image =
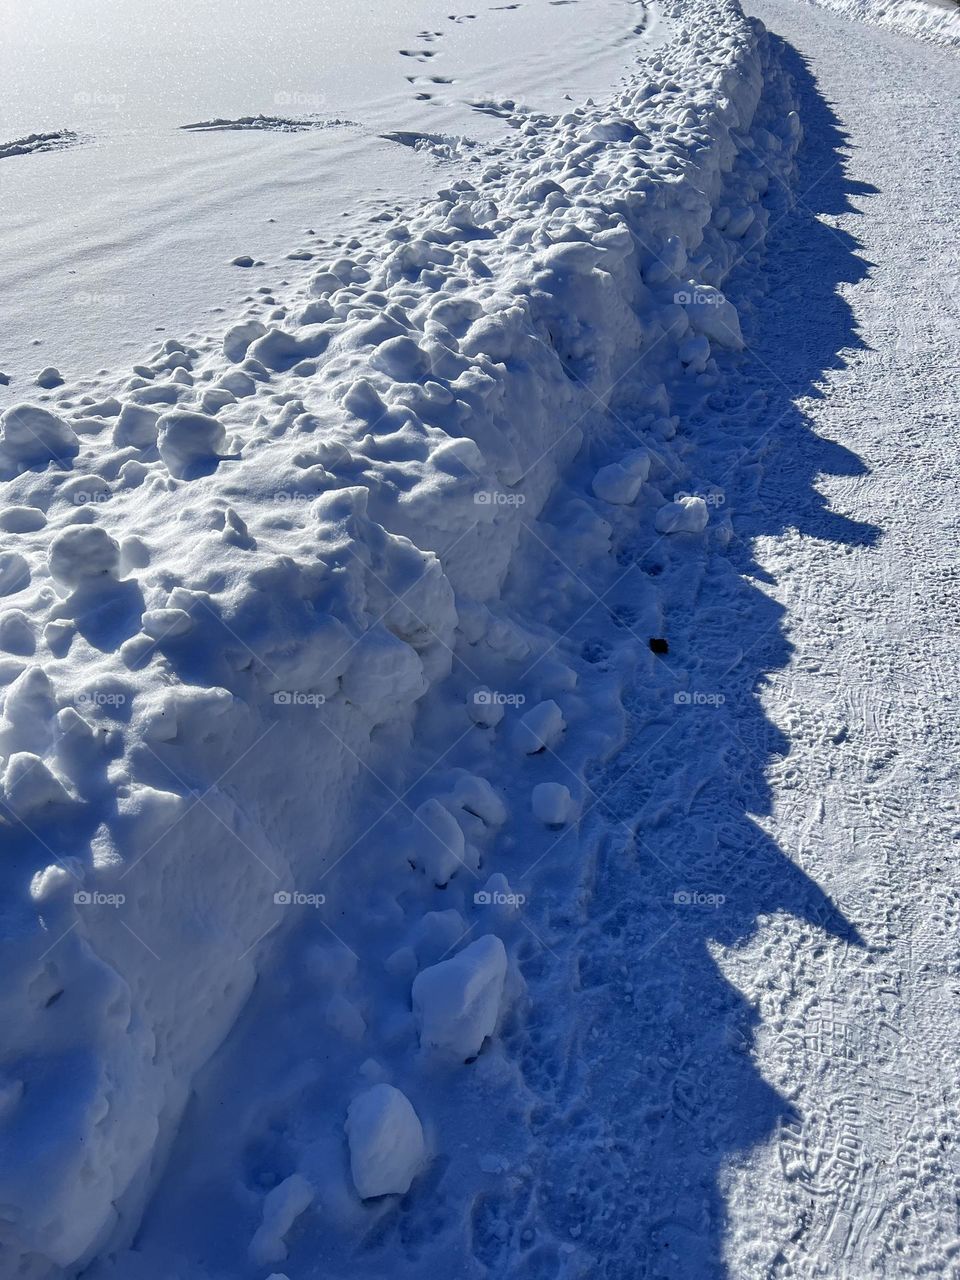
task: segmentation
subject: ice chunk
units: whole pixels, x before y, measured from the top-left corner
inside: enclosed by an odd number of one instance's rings
[[[507,969],[506,951],[499,937],[489,933],[467,947],[456,956],[424,970],[414,980],[412,991],[413,1006],[422,1048],[448,1057],[462,1059],[475,1057],[485,1040],[496,1028]]]
[[[361,1199],[391,1194],[405,1194],[424,1163],[425,1147],[421,1123],[411,1103],[400,1090],[386,1083],[378,1083],[362,1093],[352,1101],[348,1109],[345,1130],[349,1144],[352,1179]]]
[[[656,512],[655,527],[658,532],[665,534],[681,532],[701,533],[708,523],[709,514],[706,502],[702,497],[687,495],[662,507]]]

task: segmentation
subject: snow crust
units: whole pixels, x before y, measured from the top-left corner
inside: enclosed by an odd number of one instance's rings
[[[371,797],[370,763],[413,742],[419,702],[444,688],[457,651],[544,662],[529,705],[486,685],[454,700],[466,733],[503,734],[504,750],[523,760],[558,746],[573,692],[548,638],[525,634],[496,611],[506,575],[524,556],[537,516],[583,450],[589,463],[568,512],[572,555],[610,546],[609,507],[646,500],[697,536],[701,499],[674,501],[680,472],[658,461],[677,429],[667,385],[713,374],[712,347],[741,343],[736,313],[720,292],[726,271],[765,233],[771,175],[786,183],[801,130],[766,34],[729,0],[663,6],[675,34],[611,99],[528,120],[499,161],[442,192],[408,223],[329,255],[262,332],[236,316],[214,349],[167,338],[130,375],[83,395],[68,385],[0,419],[7,553],[1,734],[3,808],[11,826],[1,885],[7,905],[0,1014],[6,1028],[0,1247],[14,1274],[38,1277],[74,1270],[132,1233],[175,1134],[196,1074],[228,1034],[269,957],[293,927],[292,905],[322,906],[318,880],[345,852]],[[424,1059],[456,1066],[485,1050],[511,997],[510,956],[496,929],[516,903],[505,878],[489,880],[485,935],[464,946],[462,916],[481,866],[497,874],[489,837],[508,816],[486,778],[468,775],[410,810],[408,840],[384,844],[342,910],[363,917],[387,871],[406,876],[403,911],[452,886],[459,905],[427,914],[390,961],[391,978],[408,985]],[[352,1104],[348,1126],[353,1181],[360,1196],[402,1191],[420,1163],[419,1116],[381,1081]],[[299,1173],[266,1194],[252,1255],[264,1263],[282,1260],[286,1233],[311,1200]],[[606,410],[627,393],[641,446],[611,459],[599,428]],[[555,790],[532,802],[543,822],[567,822],[575,807]],[[362,1034],[362,1014],[331,1002],[329,1026],[345,1036]],[[339,971],[322,964],[319,979],[332,985]]]

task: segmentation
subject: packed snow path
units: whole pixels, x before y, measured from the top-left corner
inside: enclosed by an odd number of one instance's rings
[[[733,524],[730,547],[680,559],[666,555],[666,539],[624,539],[606,579],[590,579],[596,605],[571,612],[569,637],[598,671],[623,631],[667,640],[667,654],[639,653],[622,752],[588,777],[583,847],[590,853],[586,890],[578,891],[582,861],[559,858],[553,891],[525,904],[527,1005],[503,1029],[508,1055],[520,1065],[524,1103],[506,1101],[486,1082],[464,1115],[447,1117],[447,1157],[458,1159],[454,1132],[481,1155],[458,1182],[440,1164],[396,1211],[375,1218],[357,1251],[302,1237],[286,1267],[296,1277],[306,1248],[330,1275],[657,1278],[661,1280],[819,1276],[840,1280],[956,1273],[957,1075],[956,711],[957,619],[955,334],[960,306],[954,237],[945,230],[958,204],[953,148],[960,126],[955,58],[808,7],[765,4],[761,16],[785,41],[805,130],[795,207],[772,226],[764,267],[745,264],[724,286],[743,316],[748,352],[726,359],[723,382],[706,404],[690,394],[688,432],[697,442],[696,468]],[[239,1229],[198,1152],[217,1149],[239,1117],[263,1114],[252,1101],[218,1122],[216,1112],[266,1034],[253,1005],[234,1049],[213,1065],[138,1242],[139,1257],[178,1257],[224,1259],[219,1239]],[[249,1160],[282,1172],[287,1128],[282,1097]],[[575,789],[576,762],[557,748],[555,776]],[[249,1086],[254,1100],[278,1058],[268,1053]],[[296,992],[279,1026],[298,1027]],[[292,1073],[283,1089],[308,1098]]]
[[[535,1188],[544,1218],[606,1277],[829,1277],[833,1280],[957,1274],[957,958],[958,560],[954,498],[958,482],[956,329],[960,312],[955,224],[958,67],[955,58],[801,6],[764,4],[759,16],[789,44],[805,131],[795,209],[771,231],[762,279],[730,281],[726,289],[744,315],[743,293],[754,293],[743,366],[692,430],[717,446],[700,471],[724,489],[737,536],[728,561],[706,559],[664,624],[671,645],[663,687],[682,669],[701,698],[650,717],[648,685],[639,684],[627,748],[592,784],[600,809],[596,874],[576,940],[549,936],[580,977],[572,1036],[557,1038],[555,1010],[565,997],[553,970],[553,999],[535,998],[540,1025],[527,1033],[529,1073],[543,1094]],[[515,1196],[499,1190],[483,1208],[487,1258],[494,1274],[526,1274],[503,1256]]]

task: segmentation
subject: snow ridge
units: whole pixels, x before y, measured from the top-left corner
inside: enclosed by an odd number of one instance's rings
[[[174,1136],[194,1076],[234,1025],[273,943],[287,931],[292,899],[322,899],[320,880],[346,854],[371,783],[412,743],[419,701],[444,681],[466,645],[550,653],[549,639],[523,635],[496,616],[499,592],[542,508],[585,444],[607,456],[593,494],[570,515],[583,548],[610,536],[599,508],[649,493],[672,530],[702,529],[702,498],[666,502],[673,483],[670,381],[713,377],[712,348],[740,345],[737,313],[719,292],[727,271],[758,243],[790,177],[801,128],[770,44],[731,0],[664,7],[675,35],[613,99],[524,123],[513,151],[474,182],[462,180],[371,248],[354,241],[265,323],[241,318],[212,357],[170,339],[98,401],[61,390],[47,408],[21,404],[0,416],[3,515],[0,756],[5,852],[3,1128],[0,1251],[6,1273],[34,1277],[73,1270],[132,1231]],[[480,844],[506,817],[484,778],[464,777],[460,789],[412,812],[412,845],[356,879],[349,911],[362,913],[392,877],[404,877],[404,912],[449,885],[451,906],[472,900],[497,862]],[[513,989],[495,927],[483,941],[483,973],[460,951],[454,971],[420,981],[418,1015],[428,1049],[475,1052]],[[521,750],[539,751],[564,730],[563,705],[544,698],[516,729]],[[628,396],[644,452],[603,438],[606,408]],[[499,733],[495,694],[480,691],[462,731]],[[307,1195],[269,1207],[271,1250]],[[544,814],[564,819],[571,797],[551,797]],[[483,892],[510,897],[495,875]]]
[[[960,8],[950,0],[808,0],[808,2],[822,5],[851,19],[867,22],[943,45],[960,47]]]

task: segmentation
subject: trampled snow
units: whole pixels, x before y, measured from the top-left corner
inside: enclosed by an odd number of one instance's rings
[[[853,231],[871,184],[847,180],[839,130],[799,56],[728,0],[609,6],[598,2],[429,14],[403,43],[392,11],[361,46],[340,29],[336,115],[385,126],[399,96],[368,100],[387,53],[409,65],[413,146],[365,137],[355,188],[369,202],[372,167],[393,156],[387,219],[362,202],[344,235],[317,226],[276,270],[292,228],[225,249],[223,212],[247,172],[274,198],[349,208],[347,126],[285,127],[268,50],[304,76],[318,61],[308,18],[230,30],[209,100],[196,91],[163,146],[190,147],[199,187],[176,172],[177,229],[198,228],[200,295],[221,307],[215,318],[179,312],[185,330],[122,353],[99,319],[70,361],[42,346],[64,380],[12,378],[1,417],[0,799],[4,830],[0,1093],[0,1271],[23,1280],[296,1280],[308,1277],[513,1277],[948,1274],[956,1251],[947,1163],[956,1087],[913,1043],[952,1036],[941,986],[951,964],[947,929],[912,927],[947,831],[938,807],[919,852],[905,835],[956,764],[955,733],[935,759],[937,666],[929,631],[904,638],[918,672],[920,735],[903,707],[861,713],[859,672],[888,670],[872,582],[889,570],[893,610],[904,612],[906,566],[929,540],[943,452],[925,463],[917,515],[904,494],[919,402],[931,421],[957,409],[944,377],[947,328],[929,330],[935,361],[879,365],[837,393],[863,354],[843,292],[865,281]],[[833,15],[769,4],[771,25],[791,26],[853,115],[886,110]],[[863,491],[865,467],[825,434],[835,406],[900,487],[873,511],[892,526],[885,571],[876,526],[827,511],[814,479],[832,470]],[[947,54],[862,29],[888,84],[957,83]],[[461,46],[472,107],[442,97],[445,41]],[[883,340],[894,271],[859,295],[864,323]],[[0,159],[0,165],[79,162],[96,144]],[[896,413],[896,439],[853,420],[858,405]],[[917,260],[926,219],[877,235],[877,249],[906,237]],[[781,594],[801,623],[817,609],[819,636],[798,627],[791,659]],[[870,162],[894,189],[896,159],[877,143]],[[187,257],[175,255],[153,278],[184,286]],[[933,127],[923,161],[949,187]],[[134,239],[157,210],[149,197],[130,221]],[[232,300],[210,260],[246,282]],[[37,316],[55,318],[33,265]],[[495,68],[506,78],[481,102],[479,82]],[[156,95],[140,123],[157,129]]]

